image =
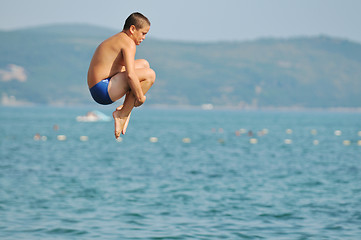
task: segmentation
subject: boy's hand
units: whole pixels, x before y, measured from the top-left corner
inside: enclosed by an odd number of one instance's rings
[[[136,100],[134,106],[137,107],[141,106],[146,100],[146,96],[144,94],[142,98],[138,100],[139,99]]]

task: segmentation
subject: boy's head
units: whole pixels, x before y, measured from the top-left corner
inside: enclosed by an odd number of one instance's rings
[[[136,13],[132,13],[126,20],[124,25],[123,30],[129,30],[132,25],[134,25],[137,30],[142,29],[142,28],[150,26],[150,22],[147,17],[146,17],[142,14],[138,12],[134,12]]]

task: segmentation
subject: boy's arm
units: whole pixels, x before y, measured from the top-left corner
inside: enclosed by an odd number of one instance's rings
[[[135,72],[135,57],[136,47],[135,45],[131,45],[127,48],[122,49],[123,58],[124,56],[125,71],[127,75],[128,81],[128,83],[136,99],[136,106],[139,106],[144,103],[144,102],[146,98],[143,93],[139,79]]]

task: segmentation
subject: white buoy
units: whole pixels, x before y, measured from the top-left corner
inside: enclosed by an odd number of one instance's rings
[[[319,140],[313,140],[313,145],[319,145]]]
[[[292,129],[287,129],[286,132],[288,134],[292,134],[293,133]]]
[[[149,140],[150,142],[154,143],[158,142],[158,138],[156,137],[150,137]]]
[[[87,136],[80,136],[80,141],[83,141],[84,142],[89,140],[89,137]]]
[[[263,135],[267,135],[269,132],[269,130],[265,128],[263,130],[262,128]]]
[[[361,138],[361,131],[359,131],[358,133],[358,137],[359,135]]]
[[[292,144],[292,140],[290,139],[285,139],[284,142],[286,144]]]
[[[258,139],[254,138],[252,138],[248,141],[252,144],[257,144],[258,143]]]
[[[68,138],[64,135],[58,135],[57,138],[59,141],[64,141]]]
[[[349,140],[344,140],[343,143],[343,145],[347,146],[351,145],[351,141]]]
[[[191,139],[189,138],[183,138],[182,141],[184,143],[191,143]]]
[[[246,129],[242,128],[240,129],[239,130],[240,134],[244,134],[248,131]]]
[[[340,130],[336,130],[335,132],[334,130],[334,135],[337,136],[341,136],[342,135],[342,131]]]

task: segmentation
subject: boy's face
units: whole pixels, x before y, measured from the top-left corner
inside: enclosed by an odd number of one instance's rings
[[[136,45],[138,45],[144,40],[146,35],[148,32],[150,28],[149,24],[144,27],[139,29],[133,28],[133,39]]]

